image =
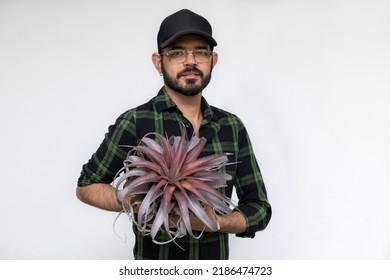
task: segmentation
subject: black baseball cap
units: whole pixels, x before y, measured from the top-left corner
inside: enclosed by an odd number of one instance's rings
[[[160,51],[171,43],[178,39],[180,37],[191,34],[199,35],[209,42],[211,49],[218,44],[212,36],[212,28],[209,22],[203,17],[187,9],[183,9],[165,18],[161,24],[158,34],[157,38],[158,50]]]

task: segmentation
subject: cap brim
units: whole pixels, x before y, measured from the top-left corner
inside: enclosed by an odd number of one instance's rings
[[[185,35],[193,34],[198,35],[202,37],[207,41],[213,46],[217,46],[217,43],[214,38],[207,33],[199,30],[191,29],[187,29],[189,30],[184,30],[177,33],[176,33],[169,38],[163,42],[161,43],[160,47],[161,49],[166,47],[181,37]]]

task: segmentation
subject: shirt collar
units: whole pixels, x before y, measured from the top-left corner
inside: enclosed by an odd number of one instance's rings
[[[176,108],[176,106],[175,104],[166,92],[164,88],[165,87],[162,87],[153,101],[154,102],[158,113],[168,110],[172,108]]]
[[[165,90],[163,86],[158,93],[158,95],[154,98],[154,102],[158,113],[169,110],[173,108],[178,109],[176,105],[173,101],[169,96]],[[203,119],[209,121],[215,117],[213,111],[211,107],[207,102],[205,98],[202,96],[201,102],[201,106],[203,115]]]

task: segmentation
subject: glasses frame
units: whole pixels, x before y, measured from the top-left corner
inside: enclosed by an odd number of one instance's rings
[[[197,64],[204,64],[209,63],[214,52],[209,50],[202,50],[204,49],[198,50],[190,51],[179,49],[176,49],[165,52],[163,52],[159,53],[160,56],[164,56],[168,57],[169,62],[175,64],[180,64],[184,63],[187,59],[189,54],[192,54],[194,59],[194,62],[195,60]],[[209,52],[208,59],[207,61],[201,62],[198,61],[195,53],[199,51],[206,52]],[[185,56],[183,57],[183,61],[172,61],[172,57],[171,56],[176,52],[184,52]]]

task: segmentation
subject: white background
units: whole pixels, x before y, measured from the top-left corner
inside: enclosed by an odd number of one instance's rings
[[[1,180],[0,211],[0,259],[132,259],[133,237],[126,217],[120,217],[115,230],[120,234],[127,233],[128,242],[124,243],[113,234],[112,226],[117,214],[100,210],[81,203],[75,197],[76,182],[82,166],[99,145],[109,125],[123,112],[151,99],[163,84],[161,78],[152,66],[151,55],[156,49],[156,36],[161,21],[168,15],[182,8],[188,8],[208,18],[212,25],[218,45],[219,60],[211,83],[204,93],[209,103],[236,113],[246,124],[256,151],[273,208],[273,217],[267,229],[257,234],[255,239],[241,239],[231,235],[231,259],[390,259],[390,90],[390,2],[386,0],[296,0],[139,1],[121,0],[80,1],[72,0],[0,0],[0,176]]]

